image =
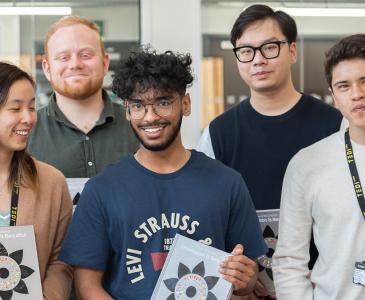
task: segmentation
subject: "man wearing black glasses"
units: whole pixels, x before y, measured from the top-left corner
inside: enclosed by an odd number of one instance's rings
[[[257,266],[254,260],[266,252],[255,210],[244,182],[239,174],[233,170],[199,152],[185,149],[181,142],[180,128],[183,117],[190,115],[190,97],[185,90],[193,81],[190,66],[192,61],[189,55],[169,53],[159,54],[149,49],[141,49],[122,61],[117,69],[113,83],[113,91],[125,101],[128,119],[141,145],[137,152],[109,167],[88,182],[81,196],[62,250],[61,259],[75,267],[75,285],[80,299],[116,299],[145,300],[150,298],[175,234],[179,233],[234,254],[221,264],[220,270],[225,279],[234,284],[234,294],[243,295],[252,292],[257,276]],[[194,288],[186,298],[197,298]],[[211,294],[207,299],[217,299]],[[173,292],[169,298],[175,299]]]
[[[280,205],[280,200],[283,177],[289,160],[301,149],[339,130],[342,118],[339,112],[334,108],[308,95],[302,94],[296,90],[293,84],[291,74],[291,66],[297,61],[297,47],[296,43],[297,33],[296,24],[292,17],[281,11],[273,11],[270,7],[263,5],[252,5],[242,12],[236,21],[231,32],[231,41],[236,58],[239,72],[243,80],[250,88],[250,97],[233,108],[213,120],[203,134],[198,149],[230,166],[241,173],[248,187],[257,210],[279,209]],[[267,291],[257,286],[256,293],[261,296],[267,295]]]

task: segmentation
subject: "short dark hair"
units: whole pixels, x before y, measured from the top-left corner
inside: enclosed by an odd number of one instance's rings
[[[257,4],[250,6],[243,11],[236,20],[231,31],[231,42],[234,47],[236,47],[236,41],[241,37],[246,28],[255,22],[269,18],[275,20],[278,24],[282,32],[286,38],[289,43],[295,42],[297,38],[297,28],[295,20],[291,16],[284,12],[279,10],[275,12],[270,6]]]
[[[11,161],[9,172],[8,184],[11,189],[16,182],[22,186],[28,185],[36,191],[38,179],[37,171],[33,160],[30,155],[26,153],[25,149],[22,150],[15,151]],[[0,110],[7,102],[10,90],[14,83],[20,80],[26,80],[30,82],[33,87],[35,87],[35,83],[32,77],[26,72],[14,65],[4,62],[0,62]]]
[[[342,61],[346,60],[359,58],[361,59],[365,59],[365,34],[355,34],[342,39],[325,53],[325,61],[324,66],[325,72],[325,76],[330,88],[332,89],[332,76],[333,68]]]
[[[149,46],[143,47],[143,46],[135,51],[132,51],[129,56],[121,61],[116,69],[112,85],[112,91],[122,99],[127,99],[138,89],[139,92],[144,92],[151,88],[159,89],[165,91],[175,91],[181,94],[185,93],[187,87],[191,85],[193,78],[191,67],[192,60],[190,54],[173,53],[172,51],[167,51],[162,54],[157,54],[157,52]]]

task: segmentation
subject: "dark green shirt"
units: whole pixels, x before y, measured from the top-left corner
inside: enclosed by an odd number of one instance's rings
[[[52,165],[61,171],[67,178],[82,178],[94,176],[106,166],[119,160],[128,153],[132,153],[136,151],[139,144],[133,133],[127,120],[125,111],[122,105],[112,102],[105,91],[103,91],[104,108],[99,119],[92,130],[86,134],[69,121],[59,108],[56,103],[55,95],[52,95],[49,105],[37,111],[38,121],[32,130],[27,151],[38,159]]]

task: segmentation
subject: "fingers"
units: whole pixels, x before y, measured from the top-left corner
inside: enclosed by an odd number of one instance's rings
[[[238,255],[243,254],[244,250],[244,249],[243,245],[239,244],[237,244],[232,251],[233,256],[234,255]]]
[[[249,258],[243,255],[244,247],[238,244],[235,247],[232,252],[233,255],[228,257],[222,262],[221,262],[219,271],[223,276],[223,278],[230,282],[234,285],[235,289],[236,290],[244,288],[248,286],[255,276],[256,272],[256,263]]]

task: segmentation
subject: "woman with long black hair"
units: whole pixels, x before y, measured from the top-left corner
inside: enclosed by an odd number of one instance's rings
[[[33,225],[34,227],[42,286],[44,299],[52,300],[67,299],[71,285],[72,275],[72,268],[57,259],[72,213],[72,206],[65,179],[61,172],[54,168],[33,158],[25,152],[29,135],[37,119],[35,108],[35,84],[31,76],[17,67],[11,64],[0,62],[0,226]]]

